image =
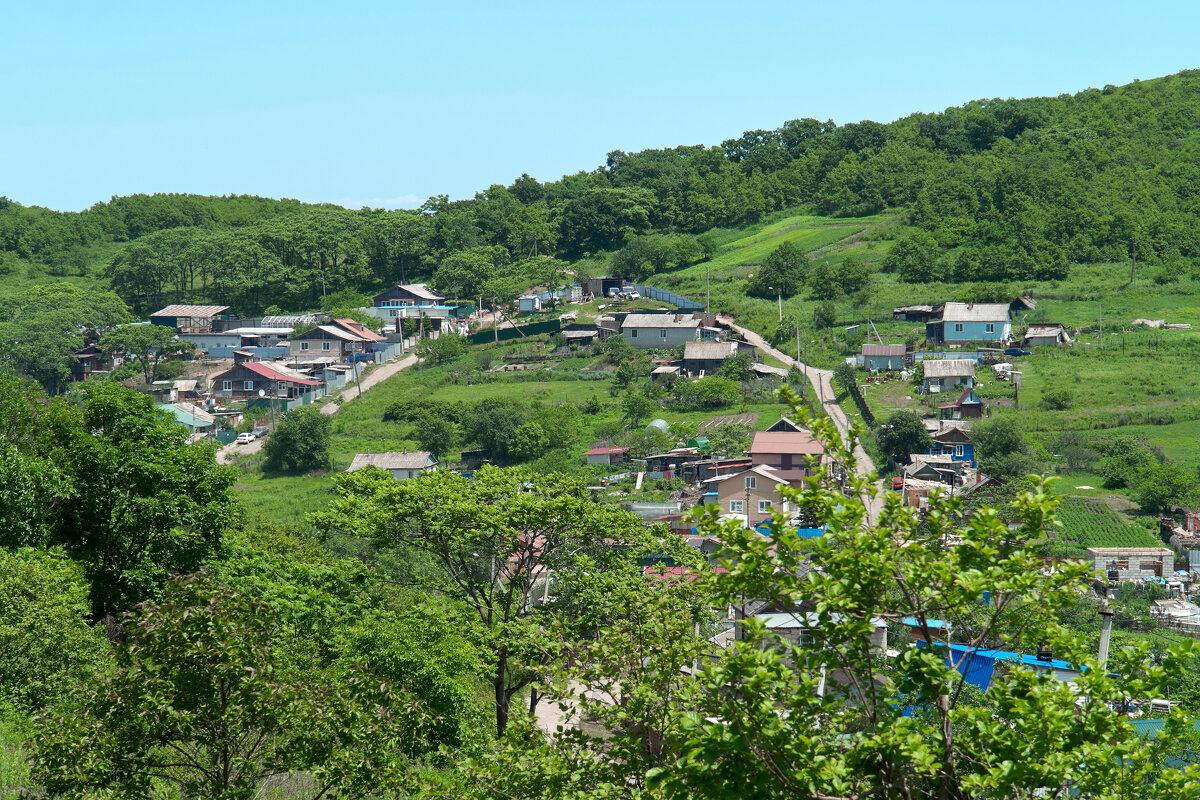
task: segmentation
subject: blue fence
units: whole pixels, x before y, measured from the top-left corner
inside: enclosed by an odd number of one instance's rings
[[[634,285],[633,288],[644,297],[672,304],[683,310],[694,311],[703,311],[704,304],[677,293],[645,285]]]

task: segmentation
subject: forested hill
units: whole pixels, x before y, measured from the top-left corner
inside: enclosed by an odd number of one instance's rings
[[[0,198],[0,274],[40,263],[50,274],[71,275],[102,262],[115,291],[142,308],[165,301],[219,300],[241,310],[312,307],[325,294],[345,289],[368,291],[394,281],[433,277],[441,289],[463,295],[508,291],[545,272],[545,254],[572,261],[599,254],[618,254],[611,267],[634,277],[703,259],[708,229],[745,225],[781,208],[808,207],[825,216],[860,216],[891,208],[906,209],[915,228],[895,245],[895,264],[909,280],[1023,280],[1063,277],[1073,263],[1126,260],[1136,246],[1139,261],[1189,267],[1200,251],[1200,71],[1052,98],[974,101],[938,114],[916,114],[886,125],[868,121],[839,126],[810,119],[791,120],[775,130],[750,131],[723,144],[608,154],[605,166],[542,184],[524,174],[508,187],[494,185],[467,201],[433,197],[418,211],[360,211],[251,197],[139,196],[116,198],[79,213],[59,213]]]

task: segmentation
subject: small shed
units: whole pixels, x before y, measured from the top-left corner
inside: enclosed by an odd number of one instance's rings
[[[983,403],[973,388],[966,388],[955,403],[939,406],[939,418],[956,420],[965,419],[977,419],[983,416]]]
[[[1059,346],[1070,345],[1072,341],[1064,326],[1058,323],[1051,324],[1038,324],[1030,325],[1024,335],[1022,342],[1024,347],[1045,346]]]
[[[738,347],[735,342],[701,341],[690,341],[685,343],[682,364],[683,369],[694,376],[702,373],[712,373],[719,369],[726,360],[737,355]]]
[[[179,332],[191,332],[207,330],[213,330],[213,321],[229,308],[228,306],[206,305],[170,305],[151,314],[149,319],[152,324],[175,328]]]
[[[870,371],[889,370],[899,370],[903,368],[906,349],[905,344],[872,344],[868,343],[862,345],[861,354],[865,368]]]
[[[540,312],[542,308],[542,299],[539,295],[533,294],[527,294],[517,298],[518,313],[533,313]]]
[[[613,465],[629,462],[630,447],[598,447],[583,453],[586,459],[587,464]]]

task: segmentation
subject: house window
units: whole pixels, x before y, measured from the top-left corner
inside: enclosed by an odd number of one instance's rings
[[[245,380],[244,383],[244,391],[253,391],[254,387],[254,382],[251,380]]]
[[[394,318],[398,316],[398,312],[397,311],[393,309],[394,310],[390,310],[389,315]]]
[[[232,380],[222,380],[222,391],[232,391]]]
[[[638,333],[638,329],[632,329],[631,328],[630,333],[631,338],[637,338]]]
[[[956,323],[954,326],[954,331],[957,332],[963,332],[965,326],[961,323]]]
[[[328,351],[331,349],[330,342],[326,341],[322,341],[322,350],[324,351]]]
[[[756,489],[756,476],[747,476],[744,480],[744,487],[750,489]]]
[[[743,513],[743,501],[739,500],[731,500],[729,504],[729,512],[735,514]]]
[[[660,339],[664,339],[664,341],[667,337],[667,332],[664,328],[659,330],[659,335]]]
[[[300,350],[303,351],[307,351],[309,348],[309,343],[307,342],[301,342],[300,345]]]
[[[772,505],[770,501],[764,501],[759,501],[758,506],[758,513],[770,513],[772,510]]]
[[[1118,570],[1129,570],[1129,559],[1122,559],[1120,560],[1116,560],[1114,568]]]
[[[964,446],[960,444],[955,445],[954,454],[957,457],[962,457],[964,454]]]
[[[986,333],[995,333],[995,327],[994,323],[986,323],[985,328]]]

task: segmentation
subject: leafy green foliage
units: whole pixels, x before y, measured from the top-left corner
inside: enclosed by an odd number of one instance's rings
[[[109,665],[107,640],[101,629],[91,627],[87,622],[91,609],[88,599],[88,588],[79,567],[59,552],[23,548],[19,550],[0,549],[0,636],[5,645],[0,651],[0,701],[23,711],[36,710],[62,699],[74,686],[104,673]]]
[[[755,296],[766,297],[776,297],[781,291],[785,298],[797,294],[805,283],[809,267],[808,259],[804,252],[790,242],[785,242],[771,252],[748,285],[747,293]]]
[[[168,326],[152,325],[123,325],[104,334],[100,341],[100,347],[107,352],[115,354],[125,354],[136,359],[141,368],[146,382],[152,382],[160,352],[175,338],[175,331]]]
[[[329,467],[330,418],[314,406],[301,406],[285,414],[276,428],[267,439],[263,448],[265,457],[264,468],[269,471],[277,471],[293,473],[324,469]]]
[[[680,382],[673,387],[672,392],[676,399],[676,407],[682,410],[707,410],[727,407],[737,402],[740,398],[740,387],[738,383],[725,377],[712,376],[693,381]]]
[[[84,797],[105,790],[130,798],[155,797],[163,783],[188,796],[229,799],[253,796],[274,778],[304,769],[314,776],[313,796],[353,797],[399,785],[407,760],[425,752],[428,713],[402,692],[350,673],[333,680],[312,674],[287,657],[276,618],[265,605],[221,586],[203,574],[177,581],[162,603],[144,607],[129,622],[114,674],[75,689],[72,703],[39,719],[33,774],[52,794],[63,797]],[[402,719],[392,711],[408,705]]]
[[[465,338],[453,333],[443,333],[435,338],[424,338],[414,348],[414,353],[429,364],[437,364],[449,362],[465,354],[468,348]]]
[[[876,430],[876,437],[883,452],[892,458],[898,460],[906,460],[910,454],[927,452],[932,445],[932,441],[919,416],[911,412],[895,412]]]

